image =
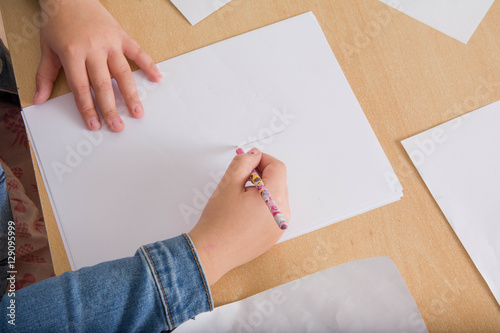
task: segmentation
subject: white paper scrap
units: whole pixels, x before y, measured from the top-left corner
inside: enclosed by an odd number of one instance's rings
[[[377,257],[349,262],[271,289],[240,301],[216,308],[211,312],[201,314],[177,327],[175,333],[206,332],[204,333],[234,332],[239,333],[248,332],[313,332],[407,332],[422,333],[427,331],[425,323],[396,266],[388,257]]]
[[[231,1],[232,0],[170,0],[184,16],[193,26],[195,25],[216,11]]]
[[[489,286],[496,299],[500,304],[500,100],[426,131],[403,141],[403,145],[427,186],[479,271]]]
[[[475,31],[495,0],[378,0],[380,1],[433,28],[454,38],[461,42],[466,44],[472,36]]]
[[[142,119],[131,119],[121,96],[117,100],[118,110],[126,127],[121,133],[112,133],[105,128],[97,132],[86,131],[71,93],[25,109],[23,113],[27,128],[65,245],[73,269],[127,256],[133,255],[139,246],[188,232],[197,222],[205,205],[235,154],[235,145],[243,145],[246,150],[255,146],[287,163],[288,185],[293,216],[281,242],[400,199],[402,188],[343,73],[314,15],[307,13],[160,63],[158,67],[165,75],[161,84],[149,83],[142,71],[133,72],[146,113]],[[121,95],[115,85],[115,96]]]

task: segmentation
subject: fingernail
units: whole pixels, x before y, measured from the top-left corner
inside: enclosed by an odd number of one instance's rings
[[[98,119],[95,117],[94,117],[90,119],[89,122],[91,130],[98,130],[100,126],[99,123]]]
[[[252,148],[251,150],[246,153],[249,154],[255,155],[259,153],[259,150],[256,148]]]
[[[142,115],[144,112],[143,108],[140,104],[133,106],[133,110],[136,115]]]
[[[33,100],[34,102],[39,94],[39,90],[36,90],[33,98]]]
[[[163,78],[163,74],[158,70],[160,69],[156,69],[156,74],[157,78],[161,81]]]
[[[117,118],[116,118],[114,119],[113,119],[111,123],[112,127],[112,129],[117,130],[121,130],[123,126],[123,123],[121,119]]]

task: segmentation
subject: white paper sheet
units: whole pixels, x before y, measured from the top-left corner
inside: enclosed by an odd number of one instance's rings
[[[190,23],[194,25],[198,23],[231,1],[232,0],[170,0]]]
[[[495,0],[378,0],[384,3],[399,10],[409,16],[426,24],[431,27],[456,39],[461,42],[466,44],[472,36],[494,1]]]
[[[500,101],[498,101],[426,131],[403,141],[403,145],[439,206],[500,304]]]
[[[378,257],[349,262],[314,274],[255,295],[238,302],[215,308],[214,311],[201,314],[179,326],[175,333],[203,332],[207,333],[232,332],[240,333],[245,332],[298,332],[302,333],[309,332],[416,332],[428,332],[425,323],[396,266],[388,257]]]
[[[289,191],[293,217],[281,241],[286,240],[400,199],[402,195],[401,187],[390,165],[312,13],[307,13],[166,61],[158,65],[165,77],[161,84],[149,83],[141,71],[134,73],[146,113],[143,119],[131,119],[122,100],[118,104],[126,129],[118,134],[104,130],[92,132],[85,130],[70,93],[42,104],[26,108],[23,114],[72,267],[77,268],[131,255],[142,245],[188,232],[196,223],[205,204],[235,153],[235,146],[263,138],[254,145],[287,163]]]

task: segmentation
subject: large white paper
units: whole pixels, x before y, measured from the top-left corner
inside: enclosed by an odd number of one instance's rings
[[[498,301],[500,304],[500,101],[499,101],[450,121],[403,141],[403,145],[439,206]]]
[[[237,333],[250,332],[298,332],[302,333],[309,332],[420,332],[428,332],[425,323],[396,266],[388,257],[378,257],[349,262],[274,288],[237,302],[216,308],[211,312],[201,314],[176,328],[176,333],[200,332],[233,332]]]
[[[205,204],[235,153],[235,146],[262,139],[245,147],[256,146],[285,162],[288,168],[288,183],[293,216],[281,241],[286,240],[400,199],[401,187],[390,165],[312,13],[307,13],[158,64],[165,77],[161,84],[154,84],[147,81],[142,71],[133,73],[147,114],[141,119],[130,118],[122,100],[119,100],[119,112],[123,117],[126,129],[118,134],[103,130],[96,132],[85,131],[71,94],[50,100],[42,105],[29,107],[23,111],[28,130],[72,267],[77,268],[131,255],[142,245],[188,232],[196,223]]]
[[[495,0],[378,0],[397,9],[411,17],[424,23],[431,27],[456,39],[461,42],[466,44],[472,36],[494,1]]]
[[[231,1],[232,0],[170,0],[192,25],[194,25],[198,23]]]

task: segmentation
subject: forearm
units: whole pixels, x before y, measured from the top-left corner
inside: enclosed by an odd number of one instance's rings
[[[117,260],[67,273],[35,284],[18,291],[14,298],[3,297],[0,311],[2,332],[17,331],[67,331],[84,332],[95,331],[112,332],[116,331],[155,332],[173,329],[188,319],[213,308],[210,291],[196,253],[189,239],[183,235],[175,238],[145,246],[138,250],[134,257]],[[6,321],[10,299],[15,299],[15,327]]]

